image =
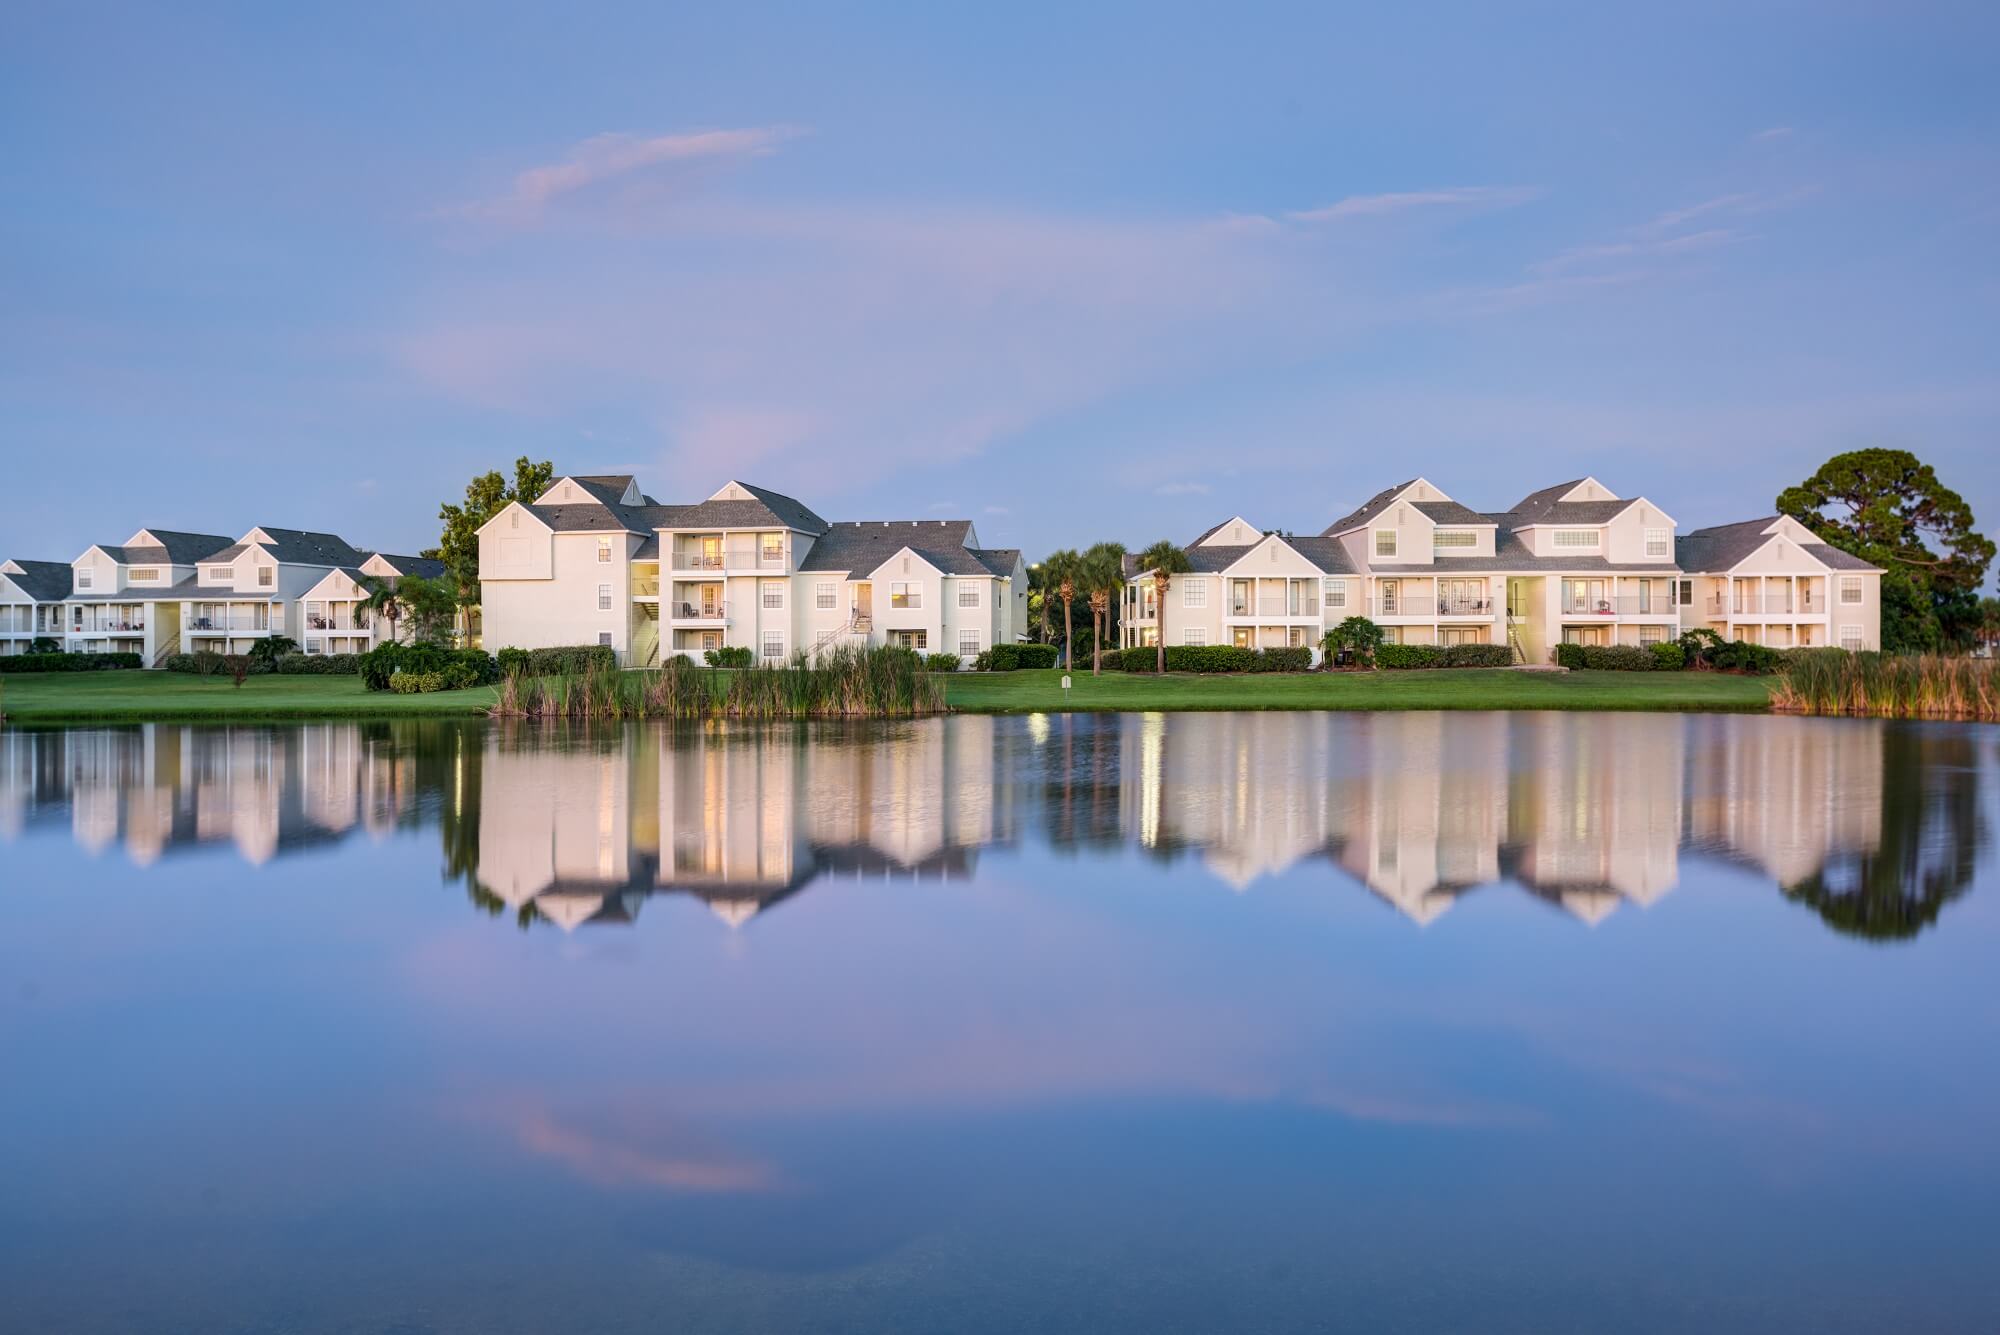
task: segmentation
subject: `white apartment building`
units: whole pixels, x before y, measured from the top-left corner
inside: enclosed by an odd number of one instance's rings
[[[195,652],[245,653],[260,639],[281,635],[295,640],[306,653],[361,652],[386,638],[386,628],[370,628],[356,613],[364,576],[394,580],[412,572],[432,576],[443,572],[440,562],[364,552],[331,534],[260,525],[238,539],[153,528],[139,530],[120,545],[94,544],[70,563],[11,560],[0,566],[0,653],[24,653],[36,637],[55,638],[67,652],[138,652],[147,667],[160,667],[170,655]]]
[[[559,478],[534,502],[510,504],[479,530],[484,643],[488,649],[597,644],[612,647],[624,666],[653,666],[669,655],[698,658],[707,650],[741,646],[768,663],[840,646],[894,645],[971,657],[998,643],[1014,643],[1026,625],[1027,571],[1018,550],[982,548],[970,520],[829,522],[792,497],[733,480],[696,505],[662,505],[643,493],[630,475],[578,475]]]
[[[1186,548],[1191,570],[1171,578],[1165,608],[1155,606],[1153,575],[1129,558],[1121,632],[1124,644],[1234,644],[1247,647],[1317,646],[1324,632],[1350,616],[1365,616],[1382,627],[1389,642],[1412,644],[1507,643],[1517,663],[1547,663],[1557,643],[1643,645],[1676,638],[1687,625],[1709,625],[1725,636],[1781,647],[1816,644],[1879,648],[1879,569],[1826,545],[1795,521],[1771,519],[1677,536],[1675,519],[1645,497],[1621,498],[1591,477],[1531,492],[1505,512],[1472,511],[1420,477],[1387,489],[1313,538],[1262,529],[1239,516],[1205,531]]]

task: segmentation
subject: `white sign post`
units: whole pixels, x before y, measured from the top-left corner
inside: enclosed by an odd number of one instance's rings
[[[1061,687],[1064,693],[1066,704],[1072,683],[1071,676],[1066,672],[1061,679]]]

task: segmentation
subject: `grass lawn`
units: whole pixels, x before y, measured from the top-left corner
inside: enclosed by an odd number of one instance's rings
[[[491,687],[418,695],[365,691],[358,676],[256,676],[237,688],[226,674],[205,678],[180,672],[118,671],[0,675],[0,707],[9,723],[130,721],[257,721],[277,719],[455,716],[481,715],[495,698]]]
[[[1217,675],[1107,673],[1094,679],[1086,668],[1073,674],[1068,709],[1110,711],[1265,710],[1445,710],[1468,709],[1706,711],[1760,712],[1768,708],[1768,679],[1711,673],[1574,671],[1569,673],[1471,669],[1349,673]],[[966,712],[1056,712],[1065,708],[1058,670],[1023,671],[1003,674],[964,674],[951,677],[947,696],[954,709]]]
[[[1768,680],[1710,673],[1526,672],[1470,670],[1216,676],[1107,673],[1094,680],[1087,670],[1075,673],[1067,709],[1091,711],[1487,709],[1694,711],[1762,711],[1768,707]],[[0,675],[0,708],[11,723],[241,721],[482,715],[495,697],[491,687],[421,695],[364,692],[358,677],[269,675],[250,678],[239,689],[224,675],[205,678],[180,673],[113,671],[109,672]],[[1000,674],[956,674],[948,680],[948,701],[955,710],[977,713],[1056,712],[1065,709],[1059,671],[1037,670]]]

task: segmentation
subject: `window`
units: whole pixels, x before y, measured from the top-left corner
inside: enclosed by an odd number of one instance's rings
[[[77,569],[76,576],[76,583],[79,590],[93,588],[94,572],[87,568]]]
[[[1645,531],[1646,555],[1650,557],[1665,557],[1671,554],[1669,530],[1662,528],[1650,528]]]
[[[961,582],[957,590],[957,606],[961,608],[980,608],[980,590],[976,584]]]
[[[1377,530],[1374,535],[1374,554],[1379,557],[1395,557],[1398,553],[1398,534],[1393,530]]]
[[[322,653],[322,640],[308,637],[305,641],[304,652],[308,655],[317,655]]]
[[[891,632],[890,638],[892,643],[898,647],[919,651],[927,650],[927,631],[920,630],[906,631]]]
[[[134,568],[129,573],[129,581],[134,583],[141,582],[158,582],[160,575],[158,568]]]
[[[915,609],[921,607],[921,586],[913,582],[892,582],[890,586],[890,604],[892,608],[903,609]]]
[[[761,583],[761,603],[765,609],[782,609],[784,605],[784,592],[785,586],[783,582],[766,580]]]
[[[1843,625],[1840,630],[1840,645],[1842,649],[1852,652],[1859,652],[1863,647],[1863,640],[1861,627],[1857,625]]]
[[[1678,598],[1680,606],[1688,606],[1693,604],[1692,585],[1692,580],[1682,579],[1678,583],[1679,591]]]
[[[761,536],[761,559],[766,562],[782,562],[784,557],[784,541],[782,533],[766,533]]]
[[[1347,605],[1347,582],[1343,579],[1329,579],[1323,581],[1324,604],[1327,609],[1344,609]]]
[[[1395,626],[1385,626],[1380,628],[1383,636],[1382,643],[1387,644],[1401,644],[1402,628]]]
[[[1857,605],[1863,603],[1863,582],[1860,576],[1843,576],[1841,580],[1840,593],[1840,602],[1845,605]]]
[[[601,646],[610,647],[613,641],[611,632],[598,632],[597,643]]]
[[[1600,546],[1601,538],[1600,531],[1593,529],[1560,529],[1555,531],[1552,544],[1558,548],[1580,548],[1595,549]]]
[[[1663,643],[1666,637],[1666,628],[1658,625],[1642,625],[1639,629],[1639,642],[1642,646]]]
[[[1204,627],[1186,627],[1183,631],[1183,645],[1205,646],[1207,642],[1206,637],[1206,631]]]
[[[1449,530],[1441,529],[1433,529],[1433,541],[1434,549],[1456,548],[1470,548],[1477,546],[1477,535],[1471,530]]]
[[[960,629],[958,644],[958,652],[961,657],[976,657],[981,651],[981,645],[979,631],[971,629]]]
[[[609,564],[612,559],[612,546],[610,538],[600,538],[597,542],[597,562],[603,564]]]
[[[1190,609],[1206,609],[1206,580],[1188,579],[1183,583],[1183,607]]]
[[[816,608],[820,610],[835,610],[837,606],[837,586],[829,581],[816,584],[815,599]]]
[[[509,515],[510,523],[510,529],[519,529],[520,513],[518,510],[512,510]]]
[[[204,574],[204,578],[211,582],[218,583],[227,583],[233,579],[233,571],[229,566],[207,568]]]
[[[762,657],[768,660],[777,660],[784,658],[784,642],[782,633],[777,631],[766,631],[763,636],[762,643]]]
[[[610,611],[612,607],[612,586],[607,583],[603,583],[598,586],[597,598],[599,611]]]
[[[1306,637],[1306,628],[1294,625],[1288,628],[1288,646],[1293,648],[1305,646],[1307,642]]]
[[[258,566],[257,571],[257,586],[261,588],[268,588],[273,587],[275,580],[275,569],[270,566]]]

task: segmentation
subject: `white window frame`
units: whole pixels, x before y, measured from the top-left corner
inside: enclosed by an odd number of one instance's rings
[[[837,584],[830,582],[821,582],[816,585],[815,596],[816,610],[836,610],[838,605],[838,593]]]
[[[977,609],[981,607],[980,589],[976,583],[961,581],[957,588],[957,606],[962,609]]]
[[[129,570],[128,582],[138,582],[157,583],[160,578],[160,570],[155,567],[136,567]]]
[[[599,612],[607,612],[613,610],[612,587],[609,583],[599,583],[597,595]]]
[[[1338,578],[1327,578],[1323,580],[1322,599],[1324,608],[1344,610],[1347,606],[1347,580]]]
[[[1380,626],[1382,632],[1384,644],[1400,644],[1402,640],[1402,628],[1398,626]]]
[[[1600,530],[1592,528],[1555,529],[1552,536],[1552,546],[1556,548],[1598,550],[1602,547],[1602,535]]]
[[[1840,647],[1851,652],[1860,652],[1865,643],[1861,625],[1847,624],[1840,627],[1839,638]]]
[[[1433,531],[1433,549],[1460,548],[1477,547],[1477,535],[1473,530],[1436,528]]]
[[[973,628],[960,628],[958,640],[958,654],[962,657],[976,657],[982,650],[981,638],[978,630]]]
[[[1376,529],[1374,533],[1372,553],[1379,558],[1383,557],[1394,558],[1399,554],[1399,535],[1395,529]]]
[[[1188,626],[1183,629],[1182,645],[1195,646],[1205,646],[1207,642],[1205,627],[1197,626]]]
[[[759,561],[784,561],[784,539],[782,533],[766,533],[760,535],[759,550]]]
[[[309,656],[322,654],[322,639],[309,637],[305,640],[304,653]]]
[[[612,540],[606,537],[597,539],[597,562],[601,564],[609,564],[612,559]]]
[[[1671,556],[1672,550],[1670,530],[1663,528],[1647,528],[1645,532],[1645,554],[1650,557],[1662,557]]]
[[[1197,578],[1184,581],[1183,590],[1183,609],[1205,609],[1207,605],[1206,598],[1207,580]]]
[[[1307,643],[1306,636],[1307,627],[1293,625],[1288,627],[1287,647],[1305,647]]]
[[[1641,646],[1649,646],[1653,644],[1664,643],[1666,638],[1666,626],[1656,625],[1641,625],[1638,629],[1638,639]]]
[[[1861,605],[1865,600],[1863,581],[1859,575],[1846,575],[1841,577],[1840,601],[1843,606]]]
[[[760,603],[763,608],[769,610],[784,610],[784,581],[774,580],[760,581]]]
[[[218,567],[211,566],[205,569],[205,577],[212,582],[233,582],[233,568],[228,566]]]
[[[86,567],[76,570],[76,585],[79,590],[91,589],[93,587],[94,573],[92,569]]]
[[[604,647],[610,647],[614,644],[611,631],[602,631],[598,633],[597,640],[598,645]]]
[[[783,632],[775,630],[767,630],[763,632],[761,643],[761,656],[767,660],[783,660],[785,653]]]
[[[922,606],[922,584],[917,581],[895,581],[890,583],[890,607],[895,610],[920,610]]]

